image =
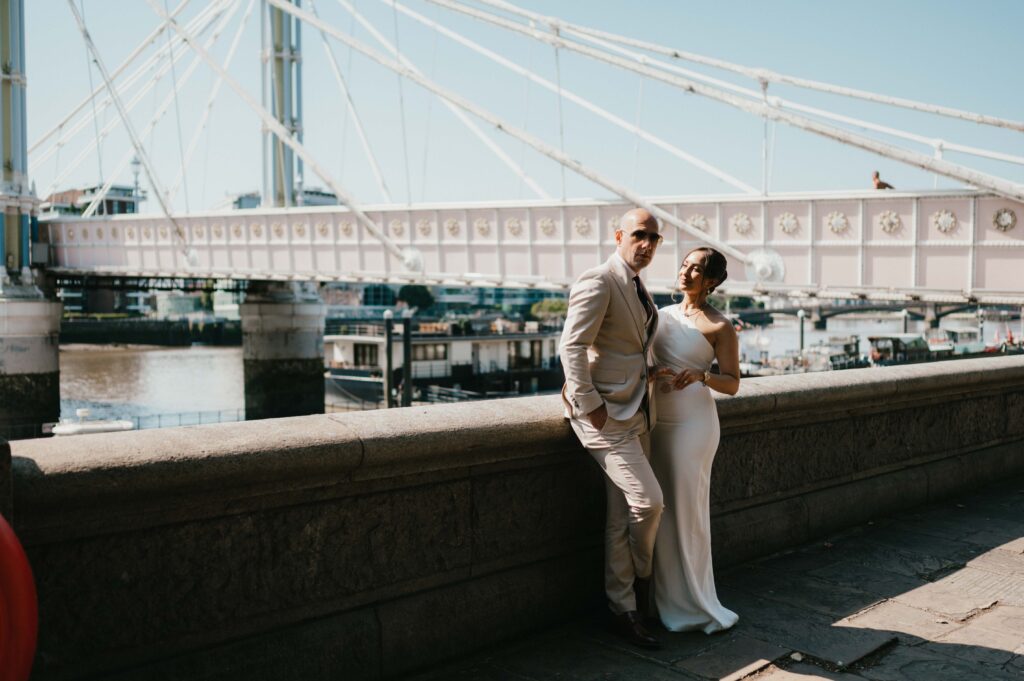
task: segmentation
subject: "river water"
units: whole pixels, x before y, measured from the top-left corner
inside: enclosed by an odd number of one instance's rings
[[[61,414],[63,419],[73,419],[77,408],[90,408],[90,418],[135,420],[137,428],[236,420],[245,417],[242,348],[197,346],[185,347],[65,345],[60,348]],[[867,354],[869,335],[902,331],[902,318],[891,316],[830,319],[826,331],[815,330],[809,320],[805,322],[805,346],[833,336],[858,335],[861,339],[861,354]],[[758,357],[762,349],[767,349],[770,356],[780,356],[799,348],[799,326],[795,319],[781,318],[773,327],[743,330],[740,335],[742,351],[750,358]],[[992,342],[997,334],[1005,339],[1006,324],[988,322],[985,326],[985,339]],[[974,318],[943,318],[943,326],[955,327],[976,326]],[[910,322],[910,332],[925,332],[924,322]],[[1019,322],[1010,327],[1014,334],[1019,334]]]
[[[134,419],[140,427],[237,420],[243,416],[244,392],[242,351],[240,347],[217,347],[201,346],[181,347],[82,345],[61,345],[60,352],[61,419],[74,419],[77,408],[88,408],[92,419]]]

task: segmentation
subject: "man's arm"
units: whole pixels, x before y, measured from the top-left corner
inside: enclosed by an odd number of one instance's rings
[[[560,342],[560,352],[567,385],[567,397],[577,415],[589,414],[605,407],[604,400],[593,385],[589,365],[588,349],[597,337],[610,300],[609,287],[597,276],[580,279],[573,287],[570,293],[567,315]]]

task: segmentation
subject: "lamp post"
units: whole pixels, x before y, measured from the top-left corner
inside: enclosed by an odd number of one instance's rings
[[[134,156],[130,164],[134,180],[132,196],[133,199],[132,204],[132,212],[136,214],[140,212],[139,208],[140,196],[141,194],[139,182],[139,176],[141,168],[141,162],[138,156]]]
[[[393,405],[392,396],[393,384],[393,338],[394,324],[393,319],[394,315],[391,310],[386,310],[383,314],[385,333],[385,366],[382,384],[384,403],[384,408],[391,408]]]
[[[402,387],[401,406],[406,407],[411,406],[412,398],[412,353],[411,348],[412,326],[412,310],[407,308],[403,312],[403,372]]]
[[[799,323],[799,350],[802,355],[805,345],[805,332],[804,325],[807,314],[804,309],[797,310],[797,315]]]
[[[902,320],[902,331],[905,335],[909,330],[909,318],[910,314],[908,309],[904,308],[901,312]]]

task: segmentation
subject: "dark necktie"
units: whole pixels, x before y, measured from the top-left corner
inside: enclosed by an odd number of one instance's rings
[[[638,297],[644,309],[646,315],[646,319],[649,320],[652,316],[653,312],[651,304],[638,275],[633,278],[635,284]]]

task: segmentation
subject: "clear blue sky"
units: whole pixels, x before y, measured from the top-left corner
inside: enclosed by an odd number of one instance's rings
[[[518,0],[521,6],[571,21],[739,63],[803,77],[1020,120],[1024,118],[1024,61],[1020,48],[1024,3],[1013,0],[948,0],[833,2],[802,0],[719,2],[572,0]],[[460,201],[529,198],[533,195],[441,106],[415,84],[404,84],[408,163],[403,147],[397,76],[332,42],[395,200]],[[577,55],[561,53],[561,84],[633,122],[759,188],[762,120],[723,105],[646,80],[634,75]],[[406,56],[441,83],[555,145],[559,144],[556,97],[400,15],[397,33]],[[89,91],[90,72],[85,48],[65,0],[26,0],[29,144],[33,143]],[[732,193],[731,187],[642,142],[568,102],[563,109],[566,152],[596,170],[647,195]],[[203,210],[222,202],[229,194],[260,189],[260,120],[225,86],[216,102],[209,130],[188,168],[188,191],[175,200],[175,210]],[[932,188],[932,175],[780,125],[775,134],[772,192],[866,188],[873,168],[898,188]],[[318,32],[308,28],[303,31],[306,145],[361,203],[382,201],[331,73]],[[1024,135],[775,85],[772,94],[923,134],[1024,156]],[[155,130],[149,148],[164,186],[172,184],[180,168],[180,149],[190,140],[214,79],[203,63]],[[145,3],[132,0],[84,0],[85,18],[110,70],[159,22]],[[551,79],[555,77],[553,49],[418,0],[407,4]],[[488,133],[554,196],[561,195],[559,166],[498,132]],[[230,71],[258,98],[259,94],[258,0]],[[32,174],[42,196],[96,133],[91,124]],[[141,99],[132,116],[140,131],[172,87],[170,73]],[[949,153],[946,158],[1023,183],[1024,167]],[[396,20],[381,0],[355,0],[356,7],[391,40]],[[127,136],[117,131],[101,144],[103,174],[108,177],[128,147]],[[100,158],[92,153],[58,188],[98,182]],[[320,15],[347,32],[353,21],[336,0],[318,0]],[[609,196],[607,191],[569,173],[566,193],[571,197]],[[249,0],[243,1],[212,52],[223,58]],[[693,67],[748,87],[757,87],[745,79]],[[175,66],[175,78],[182,79],[193,55],[188,55]],[[182,16],[187,20],[206,4],[195,0]],[[355,25],[354,36],[372,44],[369,34]],[[101,126],[117,117],[112,107],[100,118]],[[930,154],[926,147],[902,141],[900,145]],[[118,181],[131,183],[131,174],[125,169]],[[324,186],[318,178],[309,177],[307,186]],[[93,68],[92,84],[102,82]],[[957,186],[940,179],[939,187]]]

